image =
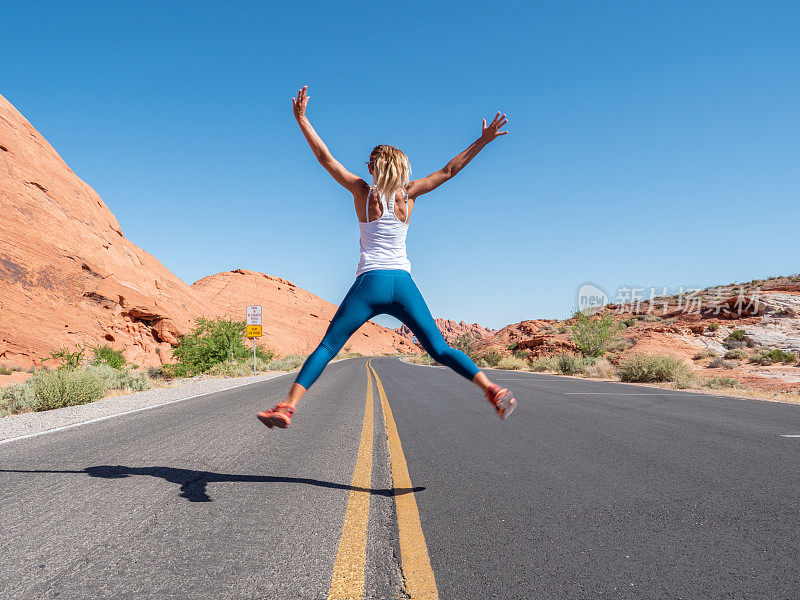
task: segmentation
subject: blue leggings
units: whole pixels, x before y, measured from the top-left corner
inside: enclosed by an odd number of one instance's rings
[[[408,326],[431,357],[471,381],[480,370],[466,354],[447,345],[415,283],[407,271],[391,269],[378,269],[365,272],[357,277],[334,316],[321,343],[307,359],[295,381],[307,389],[314,383],[330,360],[336,355],[352,334],[368,320],[379,314],[386,313],[396,317]]]

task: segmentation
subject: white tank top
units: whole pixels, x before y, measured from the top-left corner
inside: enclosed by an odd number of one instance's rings
[[[394,211],[395,199],[394,192],[388,200],[372,185],[367,197],[366,208],[366,222],[359,221],[360,235],[360,258],[356,274],[358,276],[365,272],[376,269],[400,269],[411,272],[411,265],[406,250],[406,238],[408,230],[408,210],[405,222],[399,220]],[[378,194],[383,209],[381,217],[369,223],[369,199],[374,189]],[[407,201],[409,196],[404,192]]]

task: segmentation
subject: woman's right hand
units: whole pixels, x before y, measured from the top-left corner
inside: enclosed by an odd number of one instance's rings
[[[297,98],[292,98],[293,113],[296,119],[299,120],[305,117],[306,109],[310,98],[307,94],[308,86],[304,86],[298,91]]]
[[[510,133],[507,131],[499,131],[508,121],[505,114],[501,114],[499,110],[491,123],[487,126],[485,118],[483,121],[481,140],[484,144],[487,144],[498,137]]]

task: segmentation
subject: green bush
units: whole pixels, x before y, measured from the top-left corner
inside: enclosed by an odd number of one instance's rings
[[[122,369],[126,364],[126,359],[125,359],[122,351],[113,350],[112,348],[106,345],[100,346],[98,345],[93,348],[94,358],[94,364],[98,365],[103,364],[107,365],[115,369]]]
[[[596,361],[593,357],[585,357],[572,353],[567,352],[557,355],[556,362],[557,371],[563,374],[570,375],[574,375],[582,373]]]
[[[715,322],[710,322],[707,327],[708,331],[709,331],[713,332],[718,330],[720,326],[719,323]]]
[[[493,367],[497,366],[504,356],[499,352],[495,350],[488,350],[482,354],[480,358],[489,366]]]
[[[35,399],[35,410],[40,411],[83,404],[97,400],[103,397],[105,391],[102,379],[97,373],[67,368],[63,368],[54,372],[41,372],[36,374],[29,380]]]
[[[579,312],[575,317],[577,322],[572,326],[571,339],[584,354],[594,357],[598,357],[605,353],[618,334],[619,328],[612,315],[605,314],[597,318],[587,316]]]
[[[0,389],[0,417],[21,412],[28,408],[33,409],[36,402],[31,386],[26,383],[19,383],[10,385]]]
[[[745,350],[738,348],[740,349],[734,349],[727,351],[724,355],[724,359],[736,360],[740,360],[747,359],[749,355]]]
[[[784,351],[780,349],[772,349],[752,358],[751,361],[758,364],[765,366],[780,362],[787,363],[792,363],[798,360],[796,355],[791,352]]]
[[[455,339],[451,346],[456,349],[462,351],[474,360],[476,352],[476,344],[478,340],[477,336],[470,333],[465,333]]]
[[[208,372],[213,366],[226,361],[245,360],[248,356],[252,356],[252,350],[246,346],[246,327],[244,322],[218,318],[212,320],[201,317],[196,320],[196,325],[192,332],[181,338],[173,353],[178,362],[170,365],[165,365],[162,371],[167,377],[186,377]],[[256,353],[258,357],[265,361],[271,360],[273,352],[258,347]]]
[[[528,355],[527,351],[523,349],[517,349],[514,351],[514,355],[516,358],[523,359],[527,359]]]
[[[644,383],[657,382],[666,382],[691,377],[691,372],[689,368],[682,360],[670,355],[652,355],[636,354],[624,360],[620,366],[620,379],[625,382],[640,382]]]
[[[705,385],[710,388],[737,388],[742,387],[740,383],[737,379],[733,378],[725,377],[715,377],[705,382]]]
[[[49,357],[43,360],[55,360],[59,361],[57,368],[58,370],[71,369],[77,369],[82,365],[85,351],[85,346],[78,345],[75,350],[71,350],[65,346],[56,351],[52,351]]]
[[[0,375],[9,375],[13,373],[13,370],[5,365],[0,365]]]
[[[739,329],[735,329],[727,336],[726,340],[739,341],[744,341],[746,331]]]

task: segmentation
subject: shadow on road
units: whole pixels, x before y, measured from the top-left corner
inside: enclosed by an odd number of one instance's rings
[[[296,483],[326,488],[365,492],[375,495],[388,497],[423,491],[426,487],[379,489],[367,488],[309,478],[288,477],[280,476],[231,474],[170,467],[129,467],[121,465],[98,465],[79,470],[26,470],[0,469],[0,473],[4,472],[15,473],[42,473],[85,474],[95,477],[110,479],[126,478],[132,475],[140,475],[156,477],[180,486],[180,496],[192,502],[212,502],[206,491],[208,483],[225,482],[258,483]]]

